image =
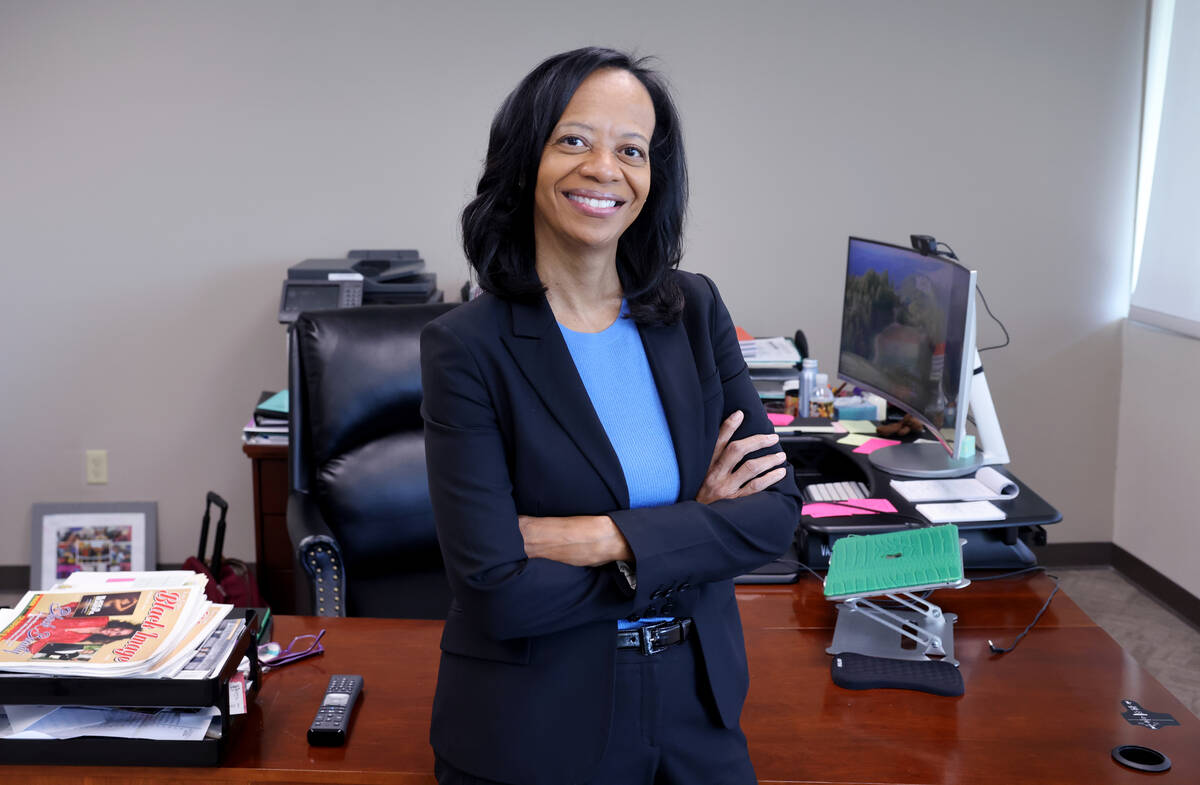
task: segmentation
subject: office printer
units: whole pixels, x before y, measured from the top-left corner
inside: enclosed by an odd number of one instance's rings
[[[436,274],[424,272],[424,261],[417,250],[351,250],[346,258],[308,259],[289,267],[280,298],[279,322],[292,323],[302,311],[363,305],[391,305],[442,302],[444,294],[437,286]]]

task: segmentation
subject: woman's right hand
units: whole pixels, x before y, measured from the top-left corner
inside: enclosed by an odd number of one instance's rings
[[[696,498],[700,502],[707,504],[718,500],[749,496],[770,486],[786,477],[786,469],[778,464],[785,463],[786,455],[781,451],[747,461],[735,470],[735,466],[748,454],[778,444],[778,434],[756,434],[731,442],[733,435],[744,419],[744,414],[740,410],[732,413],[721,425],[708,471]],[[779,467],[768,471],[772,466]]]

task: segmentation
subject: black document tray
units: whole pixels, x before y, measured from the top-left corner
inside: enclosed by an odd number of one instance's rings
[[[245,611],[246,625],[217,677],[200,680],[145,678],[49,677],[14,674],[0,676],[0,704],[99,706],[128,708],[151,707],[219,707],[221,720],[221,738],[196,741],[168,741],[84,736],[67,739],[29,740],[0,739],[0,761],[10,764],[183,766],[219,766],[231,736],[247,715],[230,716],[228,686],[243,655],[250,659],[250,671],[247,681],[247,703],[256,694],[261,681],[261,669],[257,655],[256,638],[258,619],[253,610]]]

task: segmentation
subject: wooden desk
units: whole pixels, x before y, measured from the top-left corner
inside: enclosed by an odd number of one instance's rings
[[[831,639],[834,612],[814,579],[792,586],[740,587],[738,591],[750,661],[751,689],[742,720],[760,781],[776,783],[956,783],[970,785],[1021,783],[1089,783],[1196,782],[1200,773],[1200,725],[1187,709],[1133,661],[1061,591],[1035,630],[1011,654],[995,659],[986,651],[989,637],[1006,644],[1027,624],[1051,589],[1051,580],[1041,576],[975,584],[961,591],[940,591],[933,598],[947,611],[958,613],[956,648],[967,687],[963,698],[948,698],[897,690],[848,691],[832,685],[825,647]],[[441,623],[428,621],[278,617],[277,639],[326,627],[325,654],[269,674],[223,769],[0,767],[3,781],[46,785],[65,781],[119,785],[175,783],[434,783],[427,725],[436,678]],[[346,748],[309,748],[304,734],[331,673],[362,672],[366,687]],[[1153,775],[1127,770],[1111,760],[1110,750],[1119,744],[1140,744],[1161,750],[1175,764],[1169,773]],[[1149,710],[1170,713],[1184,724],[1155,731],[1130,725],[1120,716],[1122,698],[1134,699]]]

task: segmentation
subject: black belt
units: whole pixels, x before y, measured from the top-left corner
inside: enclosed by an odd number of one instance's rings
[[[643,655],[655,654],[671,646],[682,643],[688,639],[693,619],[687,618],[653,624],[634,629],[618,630],[617,637],[617,649],[639,649]]]

